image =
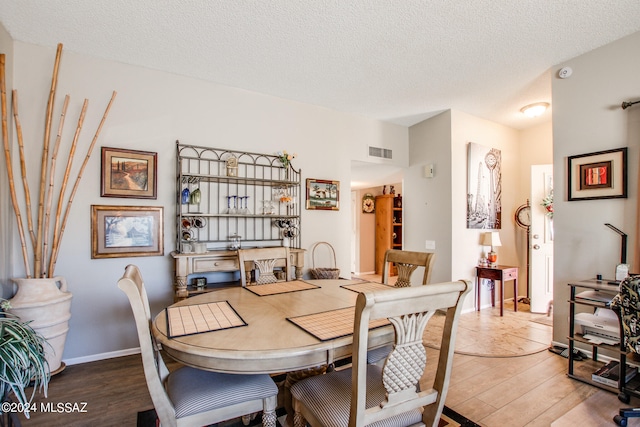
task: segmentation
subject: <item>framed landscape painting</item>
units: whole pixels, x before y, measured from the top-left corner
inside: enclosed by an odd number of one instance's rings
[[[163,239],[163,207],[125,206],[115,206],[91,205],[91,233],[92,259],[106,258],[146,256],[158,256],[164,254]]]
[[[339,210],[339,181],[314,179],[308,178],[306,181],[306,209],[311,210]]]
[[[102,147],[101,174],[101,197],[137,198],[142,199],[156,199],[157,169],[157,153],[106,147]]]

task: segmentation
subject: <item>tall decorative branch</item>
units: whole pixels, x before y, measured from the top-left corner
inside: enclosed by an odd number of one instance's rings
[[[35,247],[36,242],[36,238],[33,225],[33,219],[31,201],[31,196],[28,181],[27,182],[26,165],[24,151],[23,135],[18,112],[18,95],[16,90],[13,90],[12,95],[12,99],[13,113],[17,136],[19,151],[19,155],[23,187],[25,192],[26,206],[25,212],[27,219],[28,229],[31,240],[32,247]]]
[[[48,252],[49,232],[48,233],[51,216],[51,211],[54,189],[54,182],[57,159],[65,119],[70,97],[69,97],[68,93],[65,98],[55,142],[51,158],[51,162],[49,178],[49,187],[47,191],[47,202],[45,212],[44,234],[43,249],[43,264]],[[84,116],[85,109],[83,106],[82,116]],[[45,265],[42,266],[44,272],[46,272]]]
[[[85,157],[85,159],[77,176],[71,193],[68,200],[62,223],[57,235],[54,234],[54,243],[52,249],[52,254],[50,258],[49,269],[49,277],[53,277],[53,274],[58,255],[60,242],[65,229],[71,206],[84,171],[88,162],[90,157],[109,112],[117,94],[117,92],[113,91],[112,96],[106,108],[100,123]],[[58,212],[55,217],[58,218]]]
[[[28,260],[26,241],[22,219],[15,189],[9,144],[7,117],[6,84],[5,69],[5,55],[0,53],[0,101],[2,113],[2,136],[9,183],[10,192],[12,203],[16,217],[20,238],[26,277],[31,279],[31,272]]]
[[[18,114],[18,95],[16,90],[13,91],[13,105],[23,183],[29,230],[33,252],[33,277],[30,264],[24,225],[16,193],[8,132],[5,69],[5,55],[0,53],[0,85],[2,113],[2,135],[12,203],[17,222],[17,227],[20,238],[26,278],[33,278],[53,277],[62,237],[74,198],[85,169],[115,98],[116,92],[114,91],[101,120],[79,171],[65,207],[64,200],[72,164],[89,100],[85,100],[68,156],[62,186],[59,193],[53,229],[50,233],[50,226],[55,187],[55,172],[66,113],[70,97],[66,96],[55,141],[50,155],[50,145],[52,117],[62,45],[58,44],[56,57],[47,107],[47,117],[45,123],[45,139],[43,147],[37,215],[37,231],[33,229],[31,197],[27,176],[22,129]],[[52,234],[53,238],[49,254],[49,238]]]
[[[53,108],[57,85],[58,72],[62,50],[62,44],[58,43],[56,56],[47,106],[46,114],[44,138],[42,154],[40,182],[40,188],[38,202],[36,245],[34,249],[34,262],[35,276],[39,278],[43,277],[42,267],[43,263],[42,256],[43,258],[43,236],[45,232],[44,228],[44,202],[46,187],[46,178],[48,171],[49,139],[50,137]]]

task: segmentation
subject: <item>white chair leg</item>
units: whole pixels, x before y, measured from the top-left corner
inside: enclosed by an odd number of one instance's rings
[[[262,426],[265,427],[276,427],[277,425],[277,419],[275,411],[271,410],[272,411],[267,411],[263,412],[262,419]]]

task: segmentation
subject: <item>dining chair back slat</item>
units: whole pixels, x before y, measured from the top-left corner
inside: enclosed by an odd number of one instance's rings
[[[261,284],[274,283],[278,281],[290,281],[291,277],[291,268],[290,270],[291,261],[288,247],[267,247],[263,248],[238,249],[238,254],[242,287],[253,284]],[[255,282],[251,284],[251,276],[249,273],[253,270],[257,270],[257,278]],[[281,268],[285,278],[277,278],[275,270],[276,267]]]
[[[430,280],[432,268],[436,253],[409,251],[393,249],[386,250],[382,276],[382,283],[389,284],[390,267],[390,263],[395,263],[398,270],[398,276],[395,287],[404,287],[411,286],[411,277],[414,271],[419,267],[423,268],[422,285],[428,284]]]

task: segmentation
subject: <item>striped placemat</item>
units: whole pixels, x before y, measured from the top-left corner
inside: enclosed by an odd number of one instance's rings
[[[341,285],[341,287],[356,292],[362,292],[369,291],[382,290],[395,289],[395,286],[386,285],[381,283],[373,282],[362,282],[360,283]]]
[[[348,308],[339,309],[306,315],[288,318],[288,320],[292,322],[321,341],[324,341],[350,335],[353,333],[355,313],[355,307],[346,307]],[[390,324],[387,319],[377,319],[370,322],[369,329],[372,329]]]
[[[306,290],[319,288],[319,286],[299,280],[294,280],[294,281],[270,283],[271,284],[255,285],[250,285],[245,288],[257,295],[262,296],[272,295]]]
[[[238,314],[226,300],[218,302],[172,307],[166,308],[168,328],[168,334],[169,338],[195,334],[243,326],[248,325]]]

